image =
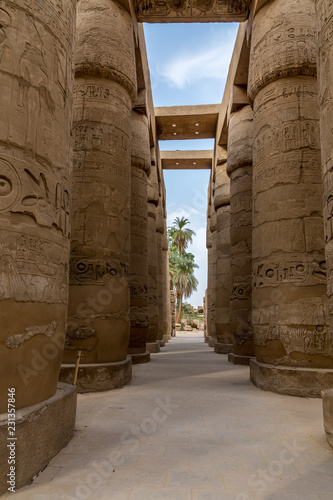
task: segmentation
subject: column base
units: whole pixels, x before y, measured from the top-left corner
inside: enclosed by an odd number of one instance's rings
[[[228,361],[231,363],[235,365],[242,365],[249,366],[250,364],[250,360],[255,358],[253,356],[237,355],[231,352],[231,353],[228,354]]]
[[[74,434],[76,414],[77,394],[76,387],[62,383],[58,383],[55,395],[41,403],[16,411],[15,444],[15,470],[16,474],[15,481],[15,490],[29,483],[35,475],[45,468],[50,461],[68,444]],[[7,413],[0,416],[0,441],[2,445],[0,449],[0,495],[6,492],[11,485],[7,483],[9,470],[8,460],[10,449],[3,444],[8,442]]]
[[[147,343],[146,345],[146,349],[151,353],[156,353],[160,352],[160,346],[159,341],[155,341],[157,342]]]
[[[216,343],[217,343],[217,341],[216,337],[211,337],[210,335],[208,342],[209,347],[210,347],[214,348]]]
[[[150,353],[151,352],[147,351],[143,353],[138,353],[128,354],[131,356],[132,360],[132,365],[141,364],[146,363],[150,361]]]
[[[204,342],[208,344],[209,344],[209,341],[210,337],[208,336],[204,336]]]
[[[224,344],[216,342],[215,343],[214,348],[214,352],[220,354],[229,354],[231,351],[232,353],[233,345],[231,344]]]
[[[165,342],[166,341],[162,340],[157,341],[159,342],[160,347],[165,347]]]
[[[96,392],[117,389],[122,387],[131,381],[132,375],[132,361],[130,356],[127,356],[126,360],[118,362],[108,363],[84,364],[80,365],[77,380],[77,389],[79,393]],[[65,364],[61,366],[59,381],[73,384],[75,365],[73,364]]]
[[[321,391],[333,387],[333,369],[308,368],[281,366],[277,366],[269,364],[260,363],[255,359],[250,359],[250,378],[252,383],[260,389],[286,395],[305,397],[317,398],[321,397]]]
[[[323,406],[324,426],[327,440],[329,444],[333,449],[333,389],[322,391]]]
[[[163,337],[163,341],[166,343],[168,343],[171,338],[172,337],[168,335],[164,335]]]

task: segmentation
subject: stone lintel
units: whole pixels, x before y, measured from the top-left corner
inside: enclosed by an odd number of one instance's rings
[[[136,16],[138,22],[159,23],[196,23],[219,22],[242,22],[247,19],[250,5],[250,0],[239,0],[235,2],[235,0],[213,0],[209,2],[205,2],[198,0],[191,4],[185,0],[181,0],[177,2],[173,2],[169,0],[152,1],[148,0],[134,0],[134,5]]]
[[[220,105],[214,105],[181,106],[161,107],[154,108],[155,114],[158,140],[181,140],[198,139],[215,138],[216,134],[216,129]]]
[[[77,388],[79,393],[106,391],[107,390],[117,389],[122,387],[131,381],[132,375],[132,365],[131,356],[128,356],[124,361],[107,363],[85,364],[81,364],[79,368],[77,380]],[[74,376],[75,364],[63,364],[61,367],[59,379],[64,382],[73,383]]]
[[[250,359],[250,378],[252,383],[260,389],[286,395],[302,397],[320,398],[322,390],[330,389],[333,385],[333,369],[308,368],[281,366],[261,363],[254,359]]]
[[[180,169],[188,170],[211,169],[212,165],[213,151],[211,150],[200,150],[196,151],[161,151],[161,155],[162,167],[165,170],[182,170]]]
[[[57,390],[54,396],[40,403],[17,411],[15,423],[15,454],[16,490],[29,483],[33,477],[45,468],[50,461],[65,447],[72,438],[74,433],[76,414],[77,394],[76,387],[59,382],[57,386]],[[0,441],[2,445],[0,449],[0,495],[6,492],[9,486],[7,483],[10,464],[8,464],[9,450],[5,443],[9,444],[7,423],[8,419],[7,414],[0,414]]]

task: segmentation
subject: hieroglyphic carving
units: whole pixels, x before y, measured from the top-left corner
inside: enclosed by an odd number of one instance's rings
[[[128,266],[124,264],[115,262],[96,260],[84,258],[80,258],[72,257],[70,261],[70,285],[85,285],[89,284],[98,285],[105,285],[106,283],[105,276],[121,278],[121,277],[128,276]]]
[[[298,74],[315,76],[317,71],[316,62],[317,58],[316,33],[311,13],[306,8],[300,12],[298,2],[294,2],[290,7],[288,14],[284,13],[279,5],[272,5],[262,8],[266,12],[269,7],[271,28],[267,29],[265,21],[258,22],[257,19],[264,16],[264,12],[257,14],[253,31],[251,53],[251,63],[249,69],[249,95],[252,100],[256,97],[260,90],[264,88],[269,82],[289,76],[294,76]]]
[[[333,264],[332,260],[333,250],[333,230],[332,223],[333,209],[332,205],[333,195],[333,152],[332,148],[333,138],[332,120],[333,114],[333,90],[332,86],[333,76],[333,66],[332,62],[333,50],[332,42],[333,38],[333,6],[331,1],[327,0],[316,0],[316,21],[318,32],[318,54],[319,92],[321,135],[321,153],[323,180],[324,200],[325,242],[325,247],[328,270],[328,294],[330,298],[330,307],[332,311],[333,281]]]
[[[308,261],[296,260],[294,261],[256,263],[253,270],[253,286],[259,288],[275,286],[279,286],[283,283],[291,283],[297,286],[305,286],[317,284],[326,284],[326,261]]]
[[[0,160],[0,213],[8,210],[13,213],[30,214],[40,226],[50,227],[54,226],[60,230],[65,237],[69,236],[70,229],[69,212],[69,190],[64,182],[60,182],[56,177],[46,172],[40,172],[38,166],[29,165],[25,167],[26,163],[15,159],[16,169],[10,160],[3,157]]]
[[[67,260],[68,246],[63,246],[56,240],[46,239],[27,234],[19,234],[9,228],[0,232],[0,261],[1,265],[0,299],[12,299],[25,302],[30,301],[53,303],[67,303],[67,289],[68,271]]]
[[[247,283],[239,284],[234,284],[233,282],[232,286],[231,297],[231,301],[234,300],[247,300],[251,297],[252,289],[251,284]]]
[[[249,0],[137,0],[135,4],[137,16],[139,21],[149,20],[151,22],[184,22],[189,21],[193,22],[214,21],[226,21],[237,20],[241,21],[246,19],[248,13],[250,2]]]

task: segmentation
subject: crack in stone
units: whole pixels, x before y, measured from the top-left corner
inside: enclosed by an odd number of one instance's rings
[[[25,329],[24,333],[14,335],[7,338],[5,342],[6,347],[12,349],[18,348],[22,344],[33,337],[37,335],[44,335],[50,338],[54,336],[56,328],[58,324],[58,321],[54,321],[49,324],[45,325],[38,325],[30,326]]]

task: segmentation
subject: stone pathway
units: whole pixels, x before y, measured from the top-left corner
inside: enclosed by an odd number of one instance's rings
[[[159,354],[153,354],[150,364],[134,366],[132,384],[120,390],[94,394],[79,395],[77,425],[74,439],[29,486],[17,491],[15,500],[249,500],[258,499],[281,500],[333,500],[333,454],[324,437],[321,401],[276,395],[258,390],[250,382],[247,367],[229,365],[226,356],[216,354],[204,343],[198,332],[192,336],[182,333],[168,343]]]

